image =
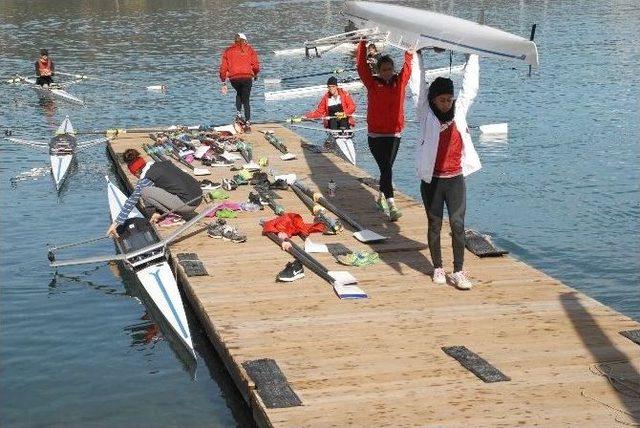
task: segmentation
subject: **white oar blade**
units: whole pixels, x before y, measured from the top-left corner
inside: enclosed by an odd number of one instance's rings
[[[336,143],[344,156],[351,164],[356,165],[356,155],[353,140],[349,138],[337,138]]]
[[[281,79],[277,78],[265,78],[264,81],[265,85],[275,85],[281,83]]]
[[[381,235],[371,230],[364,229],[353,233],[353,236],[360,241],[365,243],[382,241],[387,239],[387,237]]]
[[[346,285],[357,284],[358,280],[350,273],[346,271],[327,271],[328,275],[334,279],[335,284]]]
[[[364,299],[369,297],[360,287],[354,285],[350,285],[334,284],[333,287],[335,292],[340,299]]]
[[[497,123],[499,124],[495,124],[481,125],[479,126],[480,132],[484,134],[507,134],[508,132],[508,123]]]
[[[145,88],[149,91],[163,92],[167,90],[167,86],[165,85],[150,85],[152,86],[148,86]]]
[[[211,173],[208,169],[204,168],[194,168],[193,170],[193,174],[197,176],[210,175]]]

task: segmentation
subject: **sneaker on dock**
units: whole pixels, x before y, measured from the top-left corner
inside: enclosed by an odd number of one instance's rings
[[[386,213],[389,211],[389,207],[387,202],[385,198],[384,197],[380,197],[376,199],[376,206],[378,209],[379,210]]]
[[[463,271],[455,272],[450,276],[452,282],[454,286],[461,290],[467,290],[471,289],[473,285],[469,279],[468,279]]]
[[[432,277],[433,283],[438,284],[445,284],[446,282],[446,277],[445,270],[442,268],[435,268]]]
[[[277,275],[277,280],[283,282],[292,282],[305,276],[304,271],[303,265],[299,260],[295,260],[295,261],[287,263],[286,267]]]
[[[172,214],[168,214],[164,219],[160,220],[157,224],[161,227],[171,227],[185,224],[185,220],[183,219],[179,216]]]
[[[393,222],[397,221],[402,217],[402,213],[395,205],[391,205],[389,209],[389,218],[391,222]]]

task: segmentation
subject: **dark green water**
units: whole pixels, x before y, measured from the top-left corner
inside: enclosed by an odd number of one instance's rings
[[[532,22],[537,22],[541,67],[529,79],[523,66],[513,70],[511,62],[481,61],[481,91],[470,115],[470,123],[509,122],[509,142],[475,141],[485,168],[468,179],[468,225],[496,236],[496,241],[517,257],[635,319],[640,319],[639,144],[640,48],[636,38],[640,9],[635,0],[611,2],[468,2],[403,2],[475,20],[483,7],[489,24],[526,37]],[[32,168],[46,166],[47,155],[0,143],[1,252],[0,271],[1,370],[0,381],[0,426],[228,426],[248,424],[251,419],[195,321],[191,318],[198,356],[195,379],[145,317],[144,307],[135,299],[135,282],[104,265],[70,271],[55,280],[46,260],[46,243],[64,243],[98,235],[108,226],[103,175],[114,175],[104,149],[96,148],[79,155],[79,165],[58,198],[49,174],[11,186],[8,179]],[[334,55],[318,61],[269,56],[271,49],[291,47],[299,41],[341,31],[340,2],[318,1],[54,1],[0,1],[0,76],[31,72],[39,47],[48,47],[60,71],[79,72],[140,85],[168,84],[166,95],[91,80],[74,86],[71,92],[88,101],[85,109],[61,102],[42,104],[30,90],[0,85],[0,126],[25,139],[46,140],[66,114],[78,129],[182,123],[227,123],[234,112],[231,98],[223,98],[207,69],[216,68],[221,52],[236,31],[246,32],[262,58],[265,78],[351,66],[349,55]],[[265,104],[260,82],[253,92],[254,119],[280,119],[312,108],[315,98]],[[415,125],[408,124],[395,169],[395,184],[410,195],[419,195],[412,160]],[[362,167],[373,172],[373,163],[362,137],[357,144]],[[432,66],[448,65],[448,58],[433,57]],[[324,83],[324,78],[299,81],[300,86]],[[90,251],[113,251],[112,245],[102,243]],[[364,110],[364,94],[355,95],[361,114]],[[320,135],[302,132],[308,138],[320,140]],[[85,250],[73,250],[68,256],[81,256]]]

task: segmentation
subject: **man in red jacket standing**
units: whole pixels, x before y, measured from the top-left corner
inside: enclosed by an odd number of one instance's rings
[[[246,35],[243,33],[237,33],[233,44],[224,51],[219,69],[219,73],[222,84],[221,92],[225,96],[228,90],[226,80],[228,79],[233,87],[236,91],[236,108],[238,117],[242,118],[242,108],[244,108],[244,132],[250,132],[250,94],[252,86],[252,81],[257,78],[260,68],[258,57],[254,49],[248,44]]]
[[[312,119],[323,118],[323,123],[326,129],[348,129],[355,125],[355,121],[353,115],[356,109],[356,106],[352,98],[347,91],[339,87],[336,77],[332,76],[327,80],[327,91],[317,106],[316,110],[306,113],[301,119]]]

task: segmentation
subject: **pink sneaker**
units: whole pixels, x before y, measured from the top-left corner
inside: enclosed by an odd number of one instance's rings
[[[171,227],[180,225],[185,224],[185,221],[179,216],[172,214],[170,214],[163,219],[159,222],[157,224],[162,227]]]

